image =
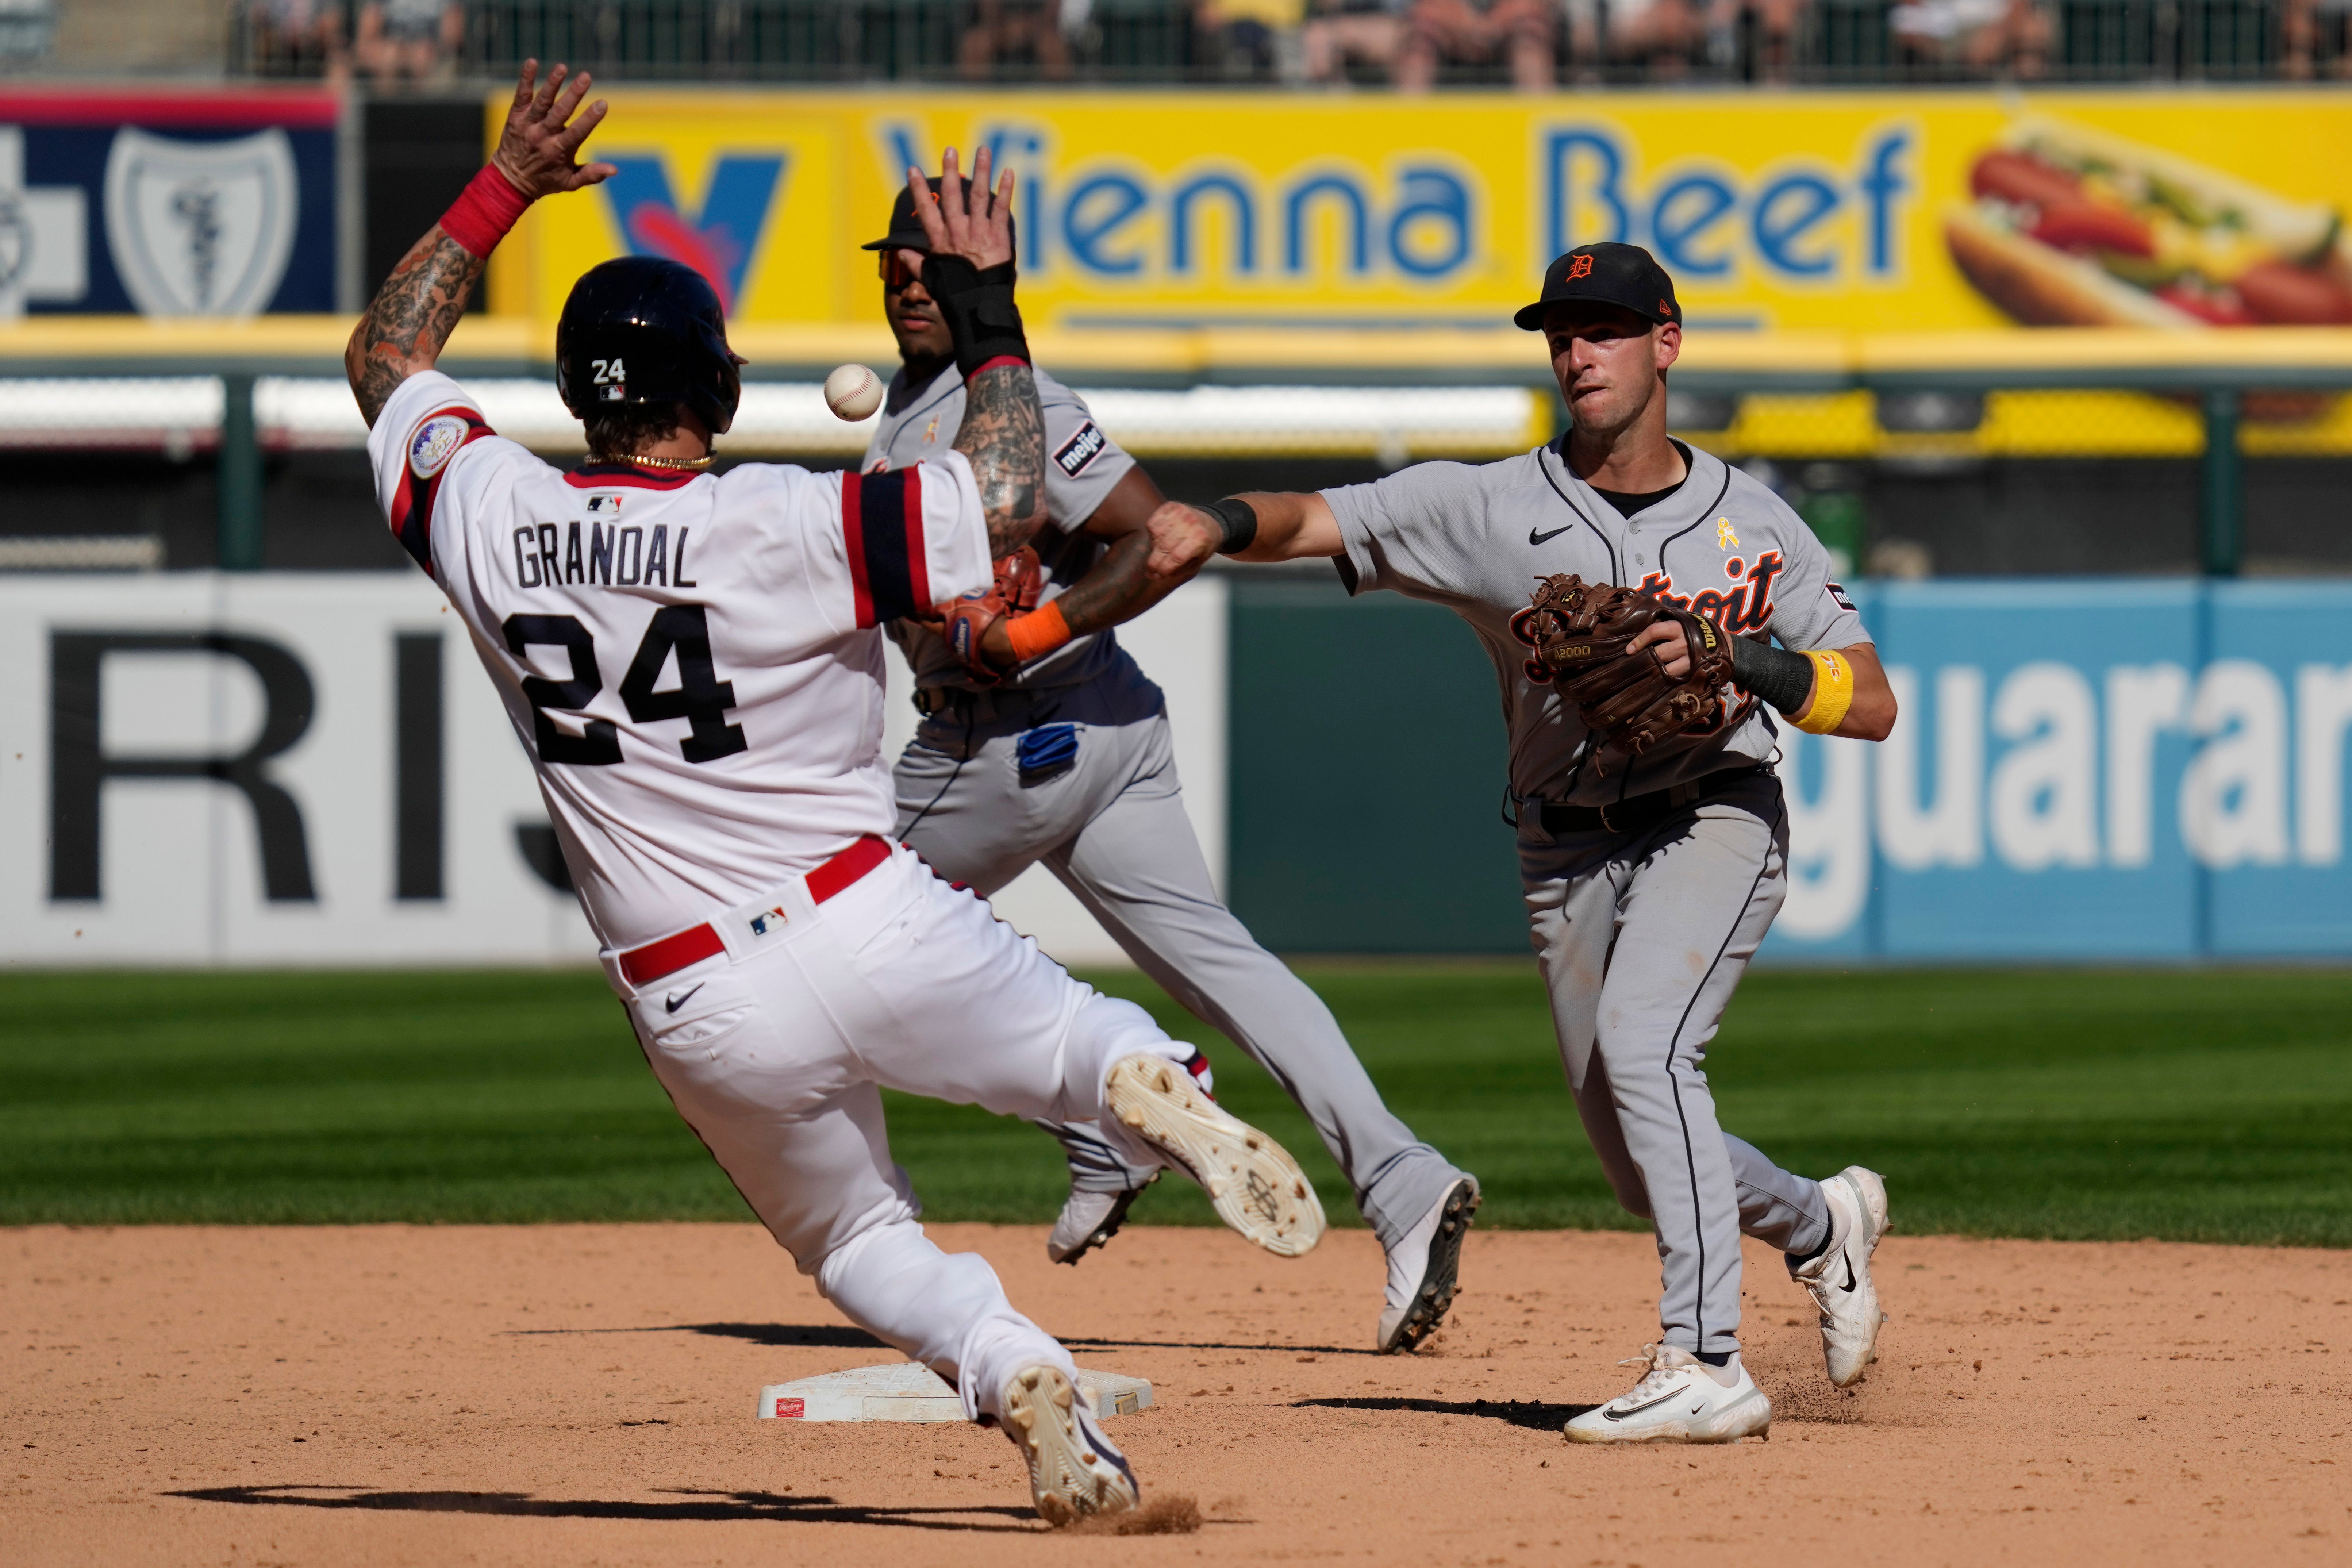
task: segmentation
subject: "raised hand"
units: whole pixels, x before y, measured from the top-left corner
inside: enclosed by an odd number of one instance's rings
[[[539,62],[529,58],[522,67],[516,91],[492,163],[520,192],[531,198],[575,191],[601,182],[617,172],[614,165],[603,163],[577,163],[576,152],[606,115],[608,105],[600,99],[580,113],[580,106],[593,79],[584,71],[566,83],[567,67],[560,62],[551,69],[544,83],[533,87]]]
[[[960,256],[982,270],[1013,260],[1012,212],[1015,179],[1013,171],[1006,170],[992,195],[989,186],[992,153],[985,145],[976,154],[971,190],[960,174],[957,151],[951,147],[944,152],[940,190],[935,200],[923,172],[910,164],[908,174],[915,208],[932,254]]]

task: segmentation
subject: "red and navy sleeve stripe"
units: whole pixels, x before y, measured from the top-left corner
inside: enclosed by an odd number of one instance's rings
[[[396,539],[421,568],[430,574],[432,567],[430,534],[439,489],[459,450],[477,440],[496,434],[474,409],[464,405],[455,405],[429,413],[412,426],[409,441],[414,444],[416,430],[433,419],[452,416],[461,418],[468,427],[465,436],[428,478],[418,478],[413,464],[404,456],[400,479],[388,512],[388,523]]]
[[[868,627],[909,615],[927,614],[933,608],[924,544],[919,465],[872,474],[844,473],[843,481],[843,522],[853,589],[856,626]]]

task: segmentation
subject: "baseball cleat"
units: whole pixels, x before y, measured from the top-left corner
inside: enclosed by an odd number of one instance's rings
[[[1572,1419],[1563,1428],[1569,1441],[1591,1443],[1728,1443],[1751,1436],[1769,1436],[1771,1405],[1736,1357],[1728,1370],[1736,1373],[1736,1382],[1726,1387],[1713,1369],[1679,1346],[1646,1346],[1644,1355],[1619,1364],[1647,1364],[1645,1373],[1629,1393]]]
[[[1482,1198],[1475,1178],[1465,1176],[1451,1184],[1429,1210],[1387,1254],[1388,1272],[1384,1306],[1377,1329],[1376,1350],[1384,1355],[1412,1350],[1438,1327],[1454,1298],[1461,1249]]]
[[[1073,1188],[1047,1240],[1048,1258],[1055,1263],[1076,1265],[1087,1252],[1100,1247],[1118,1232],[1131,1206],[1143,1189],[1139,1187],[1113,1193],[1088,1192]],[[1159,1179],[1156,1172],[1144,1184]]]
[[[1007,1384],[1000,1422],[1026,1461],[1034,1505],[1039,1516],[1058,1528],[1093,1515],[1123,1513],[1138,1506],[1140,1489],[1124,1457],[1102,1434],[1067,1375],[1055,1365],[1039,1363],[1015,1371]]]
[[[1802,1266],[1791,1265],[1790,1274],[1812,1298],[1818,1309],[1828,1377],[1834,1386],[1844,1389],[1859,1382],[1874,1356],[1875,1341],[1885,1319],[1869,1269],[1874,1247],[1891,1226],[1884,1182],[1876,1173],[1852,1165],[1822,1184],[1832,1219],[1832,1242],[1822,1253]]]
[[[1105,1086],[1108,1107],[1118,1121],[1202,1187],[1223,1223],[1257,1246],[1280,1257],[1299,1257],[1317,1245],[1327,1223],[1318,1198],[1296,1161],[1273,1138],[1231,1116],[1203,1093],[1182,1065],[1140,1052],[1123,1058],[1111,1068]]]

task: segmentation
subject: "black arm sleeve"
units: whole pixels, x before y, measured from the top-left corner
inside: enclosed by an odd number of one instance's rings
[[[1733,681],[1783,713],[1792,713],[1802,708],[1810,698],[1813,683],[1813,662],[1801,653],[1779,648],[1746,637],[1730,637]]]
[[[932,254],[926,258],[922,275],[925,287],[938,303],[956,345],[959,370],[967,377],[991,360],[1007,356],[1033,364],[1015,297],[1015,265],[1010,261],[982,270],[962,257]]]

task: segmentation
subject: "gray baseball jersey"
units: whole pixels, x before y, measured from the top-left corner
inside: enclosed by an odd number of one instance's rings
[[[1786,888],[1786,814],[1778,779],[1751,776],[1643,831],[1593,829],[1554,837],[1537,812],[1521,816],[1518,850],[1532,936],[1580,1118],[1621,1203],[1654,1225],[1662,1261],[1662,1342],[1710,1354],[1738,1350],[1741,1233],[1798,1254],[1830,1239],[1829,1213],[1819,1183],[1786,1171],[1718,1124],[1702,1062],[1733,991],[1780,907]],[[1611,753],[1579,766],[1587,730],[1556,694],[1520,634],[1536,579],[1557,572],[1651,590],[1739,633],[1768,632],[1788,647],[1844,647],[1868,640],[1858,615],[1827,574],[1827,555],[1801,520],[1765,487],[1712,456],[1677,444],[1690,466],[1685,484],[1629,519],[1570,471],[1557,445],[1485,467],[1427,463],[1367,484],[1326,491],[1346,547],[1338,565],[1351,592],[1383,587],[1447,605],[1472,625],[1496,668],[1509,733],[1509,784],[1516,796],[1601,806],[1773,754],[1772,721],[1754,700],[1727,687],[1724,718],[1706,732],[1679,736],[1635,760]]]
[[[1690,474],[1676,493],[1627,519],[1570,471],[1557,444],[1484,466],[1433,462],[1410,467],[1376,481],[1322,491],[1337,518],[1346,552],[1336,563],[1351,594],[1383,588],[1446,605],[1468,622],[1487,651],[1499,679],[1509,736],[1509,786],[1516,796],[1598,805],[1690,780],[1744,759],[1765,760],[1773,753],[1775,731],[1758,703],[1727,688],[1726,719],[1706,732],[1687,732],[1658,745],[1634,763],[1612,753],[1579,768],[1576,760],[1587,731],[1535,662],[1523,629],[1530,594],[1540,577],[1559,573],[1653,591],[1742,634],[1767,631],[1790,648],[1840,648],[1869,640],[1859,616],[1829,574],[1828,555],[1801,519],[1765,486],[1707,453],[1681,446]]]
[[[1265,1067],[1307,1112],[1385,1247],[1396,1244],[1464,1175],[1390,1112],[1325,1004],[1222,904],[1183,806],[1161,695],[1107,632],[1075,642],[961,707],[931,713],[895,766],[901,837],[941,874],[988,897],[1042,860],[1143,970],[1191,1011],[1223,1030]],[[1037,539],[1052,597],[1083,576],[1104,549],[1078,530],[1135,462],[1100,430],[1082,400],[1042,370],[1035,373],[1046,424],[1048,530]],[[895,377],[866,465],[900,467],[952,447],[966,402],[962,384],[952,366],[918,390]],[[1088,1124],[1046,1124],[1066,1144],[1079,1189],[1109,1193],[1140,1186],[1156,1173],[1104,1155],[1105,1139]],[[924,687],[971,685],[936,635],[898,623],[900,640]],[[1068,752],[1045,767],[1034,766],[1027,742],[1040,731],[1061,731]]]
[[[1044,563],[1045,600],[1056,597],[1098,562],[1106,546],[1081,529],[1135,463],[1097,424],[1083,399],[1040,368],[1034,374],[1045,425],[1047,523],[1033,542]],[[951,363],[921,386],[909,386],[903,366],[890,382],[882,414],[863,462],[866,471],[904,468],[952,448],[966,405],[963,377]],[[1070,641],[1006,677],[1003,686],[1059,687],[1079,684],[1099,675],[1118,658],[1116,638],[1108,631]],[[894,622],[889,632],[906,651],[919,687],[973,686],[967,673],[937,635]]]

